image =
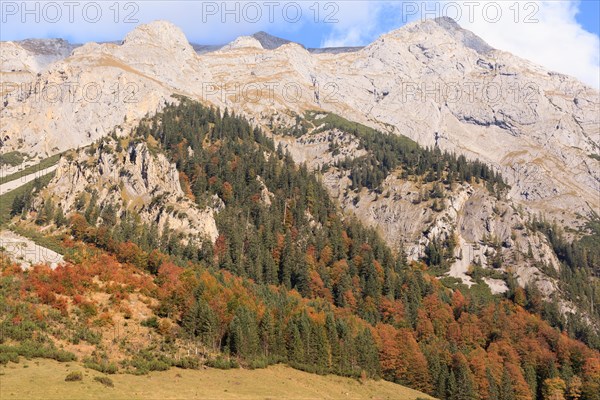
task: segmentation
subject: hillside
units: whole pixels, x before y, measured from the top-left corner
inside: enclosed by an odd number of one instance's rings
[[[369,228],[339,206],[341,197],[333,197],[322,176],[307,165],[298,165],[279,139],[274,140],[242,117],[177,96],[177,103],[143,120],[121,140],[110,134],[87,148],[65,155],[55,176],[17,201],[9,227],[31,232],[60,244],[67,263],[54,269],[41,265],[25,270],[3,256],[0,313],[2,364],[27,357],[44,357],[66,362],[83,361],[86,366],[106,373],[123,372],[142,375],[175,367],[263,368],[280,362],[308,372],[361,378],[382,378],[446,399],[498,398],[545,399],[548,393],[574,392],[595,400],[600,386],[600,357],[592,330],[562,321],[560,310],[532,285],[522,289],[506,271],[492,265],[485,268],[505,275],[507,291],[493,295],[483,269],[472,269],[471,278],[478,284],[470,286],[442,272],[455,259],[451,237],[431,237],[422,254],[409,259],[401,249],[393,249],[374,227]],[[377,151],[377,143],[386,143],[388,136],[343,122],[334,127],[331,118],[323,131],[339,130],[340,153],[370,158],[369,162],[353,163],[350,157],[330,165],[350,175],[348,191],[368,190],[386,197],[379,185],[392,171],[408,184],[422,184],[429,175],[432,194],[468,185],[491,198],[502,198],[503,179],[482,163],[424,148],[405,138],[396,144],[398,159]],[[201,210],[216,202],[222,204],[213,211],[216,239],[198,240],[169,223],[160,232],[146,210],[187,219],[161,192],[167,188],[184,196],[175,203],[193,202]],[[130,188],[152,187],[145,201],[132,201]],[[84,170],[108,167],[90,180]],[[545,224],[537,219],[530,230],[545,232]],[[444,197],[435,197],[437,214]],[[143,171],[156,171],[150,180]]]
[[[573,333],[589,323],[597,333],[600,328],[600,315],[593,309],[600,299],[594,294],[599,285],[595,278],[600,270],[600,254],[597,249],[600,234],[594,221],[578,232],[568,225],[549,223],[545,214],[531,214],[509,195],[510,189],[503,176],[479,161],[469,162],[463,157],[434,148],[424,148],[405,137],[387,134],[330,113],[310,111],[289,128],[275,128],[275,139],[294,159],[319,175],[322,183],[347,214],[355,216],[364,224],[375,229],[392,249],[404,251],[411,260],[426,259],[434,275],[451,277],[472,289],[480,285],[496,294],[509,292],[511,280],[523,288],[537,288],[546,301],[554,302],[567,321],[560,323],[553,317],[548,317]],[[447,249],[443,257],[432,257],[432,253],[439,253],[442,248]],[[580,332],[577,337],[588,336]]]

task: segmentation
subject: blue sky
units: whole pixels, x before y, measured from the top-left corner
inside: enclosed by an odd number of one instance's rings
[[[553,70],[573,75],[593,86],[599,87],[600,17],[600,0],[519,0],[477,1],[474,8],[466,5],[464,0],[418,0],[340,1],[294,0],[192,1],[122,1],[115,7],[115,0],[90,2],[77,0],[77,6],[70,8],[62,0],[28,2],[25,9],[22,1],[0,0],[1,40],[15,40],[29,38],[63,37],[73,42],[120,40],[138,24],[158,19],[166,19],[181,27],[190,41],[205,44],[219,44],[226,43],[241,35],[248,35],[260,30],[301,43],[308,47],[367,45],[382,34],[415,20],[444,15],[457,19],[462,26],[473,31],[493,46],[531,60]]]
[[[594,33],[599,36],[600,32],[600,0],[588,0],[582,2],[580,6],[580,11],[576,18],[579,23],[588,31]]]

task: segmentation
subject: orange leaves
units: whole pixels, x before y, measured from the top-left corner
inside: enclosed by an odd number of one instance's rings
[[[379,306],[384,322],[395,325],[399,325],[403,323],[405,318],[405,314],[404,305],[400,300],[391,300],[386,297],[382,297]]]
[[[397,331],[393,326],[385,324],[378,324],[376,327],[376,340],[380,354],[380,362],[382,373],[386,376],[392,376],[396,374],[400,357],[400,350],[397,344]]]
[[[465,307],[468,303],[464,296],[462,294],[459,290],[455,290],[452,297],[452,306],[454,313],[455,317],[458,318]]]
[[[221,259],[225,254],[228,248],[228,245],[226,236],[222,234],[220,234],[217,238],[214,247],[214,254],[217,260]]]
[[[233,186],[228,182],[224,182],[222,186],[221,194],[221,198],[226,202],[230,201],[233,197]]]
[[[325,287],[325,286],[318,272],[312,269],[309,273],[309,289],[312,297],[314,298],[319,297],[331,302],[333,301],[333,297],[329,289]]]
[[[417,319],[416,332],[420,341],[426,341],[434,337],[434,328],[432,323],[427,314],[423,309],[419,309],[417,313]]]
[[[473,374],[473,379],[481,398],[489,398],[490,396],[489,390],[490,384],[487,375],[490,364],[486,352],[481,348],[477,348],[468,355],[470,369]]]
[[[272,256],[275,262],[278,263],[280,262],[280,259],[285,241],[285,237],[282,233],[277,233],[276,236],[276,245],[272,252]]]
[[[309,270],[313,271],[316,269],[317,265],[316,257],[315,256],[316,250],[314,246],[310,245],[311,246],[308,246],[306,251],[305,260],[307,267]]]
[[[156,281],[163,290],[171,292],[178,286],[180,275],[184,272],[183,268],[177,266],[171,262],[166,262],[159,267]]]
[[[596,353],[595,357],[590,357],[586,359],[583,369],[586,376],[590,379],[598,381],[600,384],[600,358]]]
[[[485,346],[486,338],[482,332],[479,327],[479,320],[477,316],[466,312],[463,312],[457,322],[460,328],[461,336],[461,342],[466,345],[470,347]]]
[[[331,271],[331,275],[332,281],[335,285],[339,284],[343,276],[347,275],[349,266],[348,265],[347,260],[344,259],[337,261],[333,264]]]
[[[423,308],[432,322],[436,336],[445,336],[448,325],[455,320],[454,318],[452,310],[449,305],[442,303],[437,294],[431,294],[423,299]]]
[[[184,193],[190,200],[195,201],[195,197],[193,193],[192,193],[190,180],[188,176],[183,171],[179,171],[179,178],[182,189]]]
[[[120,262],[129,263],[141,269],[145,269],[147,265],[147,254],[135,244],[130,242],[125,242],[117,245],[117,249],[116,254]]]
[[[82,240],[85,236],[88,226],[86,219],[82,215],[78,213],[74,213],[70,218],[70,225],[73,236],[78,240]]]
[[[530,389],[524,377],[521,369],[518,364],[506,363],[506,369],[511,379],[512,384],[515,392],[515,400],[532,400],[532,395]]]
[[[395,329],[392,325],[378,324],[375,329],[376,333],[376,340],[380,354],[380,363],[383,375],[389,379],[394,379],[411,387],[420,390],[427,391],[431,390],[430,379],[427,361],[415,339],[412,332],[408,329]]]
[[[327,266],[331,263],[333,256],[333,251],[329,245],[326,245],[321,251],[319,259],[320,264],[323,266]]]
[[[347,306],[349,308],[353,311],[356,311],[357,307],[357,302],[352,290],[348,289],[342,295],[344,302]]]

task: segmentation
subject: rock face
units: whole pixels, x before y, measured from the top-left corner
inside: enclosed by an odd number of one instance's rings
[[[43,202],[50,199],[68,215],[77,210],[77,203],[79,196],[89,197],[95,192],[97,206],[101,210],[110,205],[115,209],[118,220],[124,211],[135,210],[145,224],[156,224],[160,233],[166,227],[184,235],[186,239],[200,244],[203,239],[216,240],[218,233],[214,218],[215,208],[201,209],[190,199],[182,191],[177,170],[161,153],[154,154],[145,143],[131,143],[122,151],[117,150],[116,141],[106,140],[96,148],[61,158],[54,177],[42,194],[35,207],[39,211],[43,206]]]
[[[87,145],[115,129],[125,131],[147,113],[155,113],[176,93],[243,113],[257,124],[267,127],[272,114],[302,115],[305,110],[322,109],[391,133],[405,135],[426,146],[433,145],[487,162],[503,173],[512,187],[510,195],[519,203],[572,225],[577,216],[599,211],[598,197],[600,190],[599,161],[589,156],[600,153],[599,111],[599,93],[570,77],[554,73],[507,53],[493,49],[480,39],[446,18],[411,24],[382,36],[369,46],[354,52],[313,54],[298,44],[268,41],[266,50],[256,37],[241,38],[219,51],[198,55],[177,27],[162,21],[140,26],[126,36],[123,45],[90,43],[76,49],[70,57],[45,67],[37,65],[23,46],[8,42],[2,42],[2,76],[10,76],[12,69],[40,71],[40,76],[31,74],[14,80],[26,80],[30,85],[21,90],[4,90],[0,138],[3,149],[26,151],[41,157],[71,148]],[[58,87],[61,96],[53,96]]]

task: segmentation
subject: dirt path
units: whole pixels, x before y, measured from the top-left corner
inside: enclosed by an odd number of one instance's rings
[[[4,195],[4,194],[16,189],[34,180],[39,177],[41,177],[56,170],[58,165],[55,165],[36,172],[14,180],[1,185],[0,186],[0,195]]]
[[[4,253],[8,255],[12,260],[20,264],[23,269],[29,268],[33,265],[42,263],[46,263],[54,270],[63,260],[63,256],[45,247],[38,245],[31,240],[7,230],[0,230],[0,247],[4,248]]]

